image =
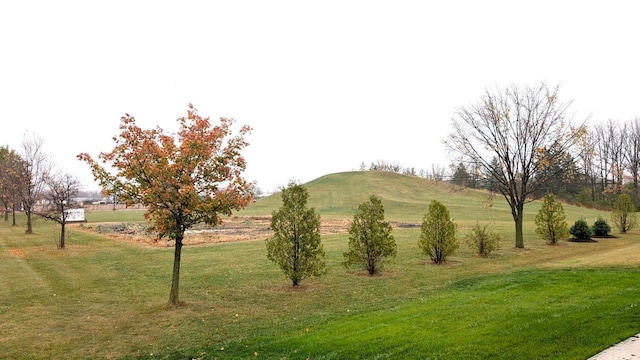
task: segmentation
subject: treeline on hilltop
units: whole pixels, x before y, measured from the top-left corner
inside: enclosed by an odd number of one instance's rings
[[[367,167],[364,162],[360,163],[359,171],[379,171],[399,173],[400,174],[410,176],[415,176],[437,181],[443,181],[448,179],[446,168],[444,166],[433,163],[430,170],[424,169],[415,170],[417,169],[414,167],[405,167],[396,162],[390,162],[382,160],[378,160],[373,162]]]
[[[559,199],[572,204],[593,208],[610,209],[619,194],[628,194],[632,199],[636,208],[640,208],[640,117],[625,121],[617,121],[611,120],[590,126],[582,141],[576,146],[550,162],[545,163],[538,176],[544,183],[534,193],[534,198],[540,198],[549,193],[555,194]],[[387,171],[439,181],[448,181],[456,185],[470,188],[497,191],[495,180],[477,164],[461,162],[451,164],[448,172],[444,166],[434,165],[428,170],[405,167],[397,163],[378,160],[367,167],[363,161],[360,166],[360,171]],[[546,149],[540,149],[542,157]]]

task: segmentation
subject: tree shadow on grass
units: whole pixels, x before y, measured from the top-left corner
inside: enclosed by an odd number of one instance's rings
[[[592,236],[592,237],[588,239],[584,239],[572,238],[567,241],[573,242],[586,243],[595,243],[599,241],[599,240],[608,239],[617,239],[618,237],[619,236],[611,235],[608,235],[604,236]]]

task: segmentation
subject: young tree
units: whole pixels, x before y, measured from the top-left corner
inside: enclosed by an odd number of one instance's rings
[[[45,180],[49,175],[52,167],[52,163],[49,155],[44,152],[44,140],[38,137],[25,135],[22,144],[22,167],[16,177],[18,181],[17,185],[19,190],[19,195],[23,210],[27,219],[27,226],[26,233],[30,235],[33,231],[32,224],[32,216],[36,205],[43,197],[46,185]]]
[[[608,237],[611,230],[611,228],[604,218],[600,217],[598,217],[598,218],[594,223],[592,227],[592,232],[594,236],[599,237]]]
[[[230,216],[234,210],[244,208],[252,199],[251,186],[242,176],[246,163],[240,152],[248,145],[244,137],[251,131],[247,125],[242,127],[235,136],[232,129],[233,120],[221,117],[219,125],[212,126],[209,118],[200,116],[195,108],[190,103],[186,116],[178,119],[179,131],[175,137],[164,133],[161,128],[143,130],[137,126],[134,117],[128,114],[121,118],[120,127],[121,133],[114,138],[115,148],[109,152],[100,154],[99,159],[108,166],[103,166],[85,153],[77,155],[79,159],[88,163],[96,179],[107,192],[117,189],[119,198],[128,206],[138,202],[147,208],[145,216],[159,236],[175,240],[173,271],[169,305],[179,305],[179,281],[181,252],[185,231],[197,223],[204,223],[214,226],[221,222],[220,214]],[[116,173],[110,172],[111,167]]]
[[[425,255],[429,256],[432,261],[437,264],[443,263],[449,255],[453,254],[458,249],[459,245],[456,236],[456,225],[450,217],[448,209],[441,203],[436,200],[432,200],[429,207],[428,213],[424,216],[421,228],[421,236],[418,244]]]
[[[569,104],[561,103],[558,98],[558,88],[549,88],[544,82],[534,87],[520,87],[515,85],[493,92],[487,90],[478,103],[458,109],[452,123],[453,131],[445,143],[449,150],[460,155],[463,161],[480,164],[485,172],[494,179],[498,190],[508,202],[515,225],[515,247],[524,249],[523,225],[524,205],[533,199],[534,191],[549,180],[549,175],[554,176],[559,174],[549,174],[542,176],[541,170],[551,163],[558,163],[557,158],[568,153],[572,147],[585,133],[584,124],[574,128],[566,118],[566,112]]]
[[[546,240],[550,244],[556,244],[559,240],[566,239],[569,235],[569,231],[563,207],[554,194],[548,194],[543,197],[543,199],[541,207],[535,219],[536,229],[536,233],[540,235],[542,239]]]
[[[68,215],[68,210],[75,208],[71,203],[71,199],[80,191],[81,184],[78,178],[70,174],[56,174],[45,178],[46,188],[44,198],[47,202],[46,207],[41,211],[36,211],[35,214],[47,220],[53,221],[59,224],[61,228],[59,246],[60,250],[65,248],[65,233]]]
[[[9,147],[0,147],[0,201],[4,209],[4,217],[5,221],[8,221],[9,208],[10,202],[11,197],[13,194],[11,190],[11,183],[8,176],[7,171],[8,159],[10,152]]]
[[[281,268],[284,273],[292,282],[292,286],[298,286],[301,281],[308,277],[321,275],[325,272],[324,251],[321,243],[320,228],[320,216],[316,213],[314,208],[307,208],[308,192],[304,186],[290,182],[287,188],[282,189],[282,205],[279,210],[272,212],[271,227],[274,233],[271,237],[266,239],[267,257]]]
[[[0,147],[0,201],[4,209],[4,217],[5,221],[8,221],[10,208],[13,215],[13,225],[15,225],[15,212],[16,204],[20,202],[19,197],[20,193],[19,192],[20,178],[23,172],[23,164],[21,159],[17,153],[7,147]]]
[[[475,250],[478,255],[482,257],[488,257],[490,253],[498,249],[500,244],[500,236],[495,232],[488,229],[488,224],[481,226],[477,221],[470,233],[467,234],[467,242],[470,247]]]
[[[349,229],[349,242],[348,247],[349,251],[343,254],[345,260],[343,264],[347,267],[352,266],[357,266],[366,269],[370,275],[374,275],[382,268],[385,261],[396,256],[397,252],[397,248],[395,240],[392,234],[392,228],[389,222],[384,221],[384,209],[381,201],[377,196],[373,195],[368,200],[359,205]]]
[[[635,227],[637,223],[636,214],[635,215],[636,210],[632,200],[629,195],[625,194],[620,194],[615,201],[613,205],[612,215],[614,223],[621,233],[625,233]]]
[[[589,241],[593,233],[591,227],[587,223],[586,219],[583,218],[576,220],[574,224],[570,227],[569,232],[573,236],[576,241]]]

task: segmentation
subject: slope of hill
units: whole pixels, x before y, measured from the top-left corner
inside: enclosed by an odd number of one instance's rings
[[[476,221],[493,224],[497,230],[514,227],[510,209],[501,194],[491,194],[487,191],[462,188],[446,182],[439,182],[417,177],[388,172],[364,171],[354,171],[326,175],[305,184],[309,192],[309,206],[314,207],[323,218],[351,218],[359,204],[367,200],[370,195],[375,195],[381,198],[385,209],[385,218],[390,221],[410,223],[420,223],[427,210],[431,200],[436,199],[446,205],[453,218],[463,226],[472,226]],[[241,215],[269,215],[281,206],[281,193],[276,193],[260,199],[239,214]],[[590,223],[599,216],[608,217],[608,212],[565,205],[565,210],[569,224],[582,217],[586,217]],[[525,223],[532,223],[539,209],[539,202],[535,201],[525,206]]]
[[[471,217],[476,218],[481,215],[493,212],[499,212],[501,217],[508,214],[508,209],[502,198],[494,199],[492,207],[488,201],[490,194],[484,191],[460,188],[444,182],[438,182],[417,177],[388,172],[358,171],[329,174],[305,184],[309,192],[309,206],[315,208],[321,216],[346,218],[351,217],[359,204],[367,200],[370,195],[375,195],[381,198],[385,209],[385,215],[388,220],[404,222],[420,222],[426,212],[431,200],[436,199],[442,202],[450,209],[452,216],[462,219]],[[268,215],[274,210],[281,206],[281,193],[276,193],[260,199],[243,211],[244,215]]]

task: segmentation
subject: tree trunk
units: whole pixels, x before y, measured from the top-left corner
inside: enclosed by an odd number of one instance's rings
[[[523,229],[523,207],[522,205],[518,205],[516,214],[514,215],[515,229],[516,234],[515,245],[516,248],[524,248]]]
[[[32,224],[32,214],[30,210],[25,211],[25,212],[27,219],[27,229],[25,233],[27,234],[31,234],[33,233]]]
[[[65,222],[62,222],[61,225],[60,245],[60,249],[64,249],[65,247]]]
[[[4,219],[7,223],[9,219],[9,209],[8,205],[5,205],[4,218]]]
[[[12,226],[16,226],[17,225],[16,220],[16,208],[15,204],[13,204],[12,209]]]
[[[169,300],[168,304],[174,306],[179,306],[179,284],[180,264],[182,243],[184,235],[184,233],[181,233],[176,236],[175,242],[174,261],[173,267],[172,282]]]
[[[293,239],[294,247],[292,273],[293,271],[292,282],[292,286],[298,286],[300,281],[299,267],[300,243],[297,230],[297,227],[294,223],[293,234]]]

